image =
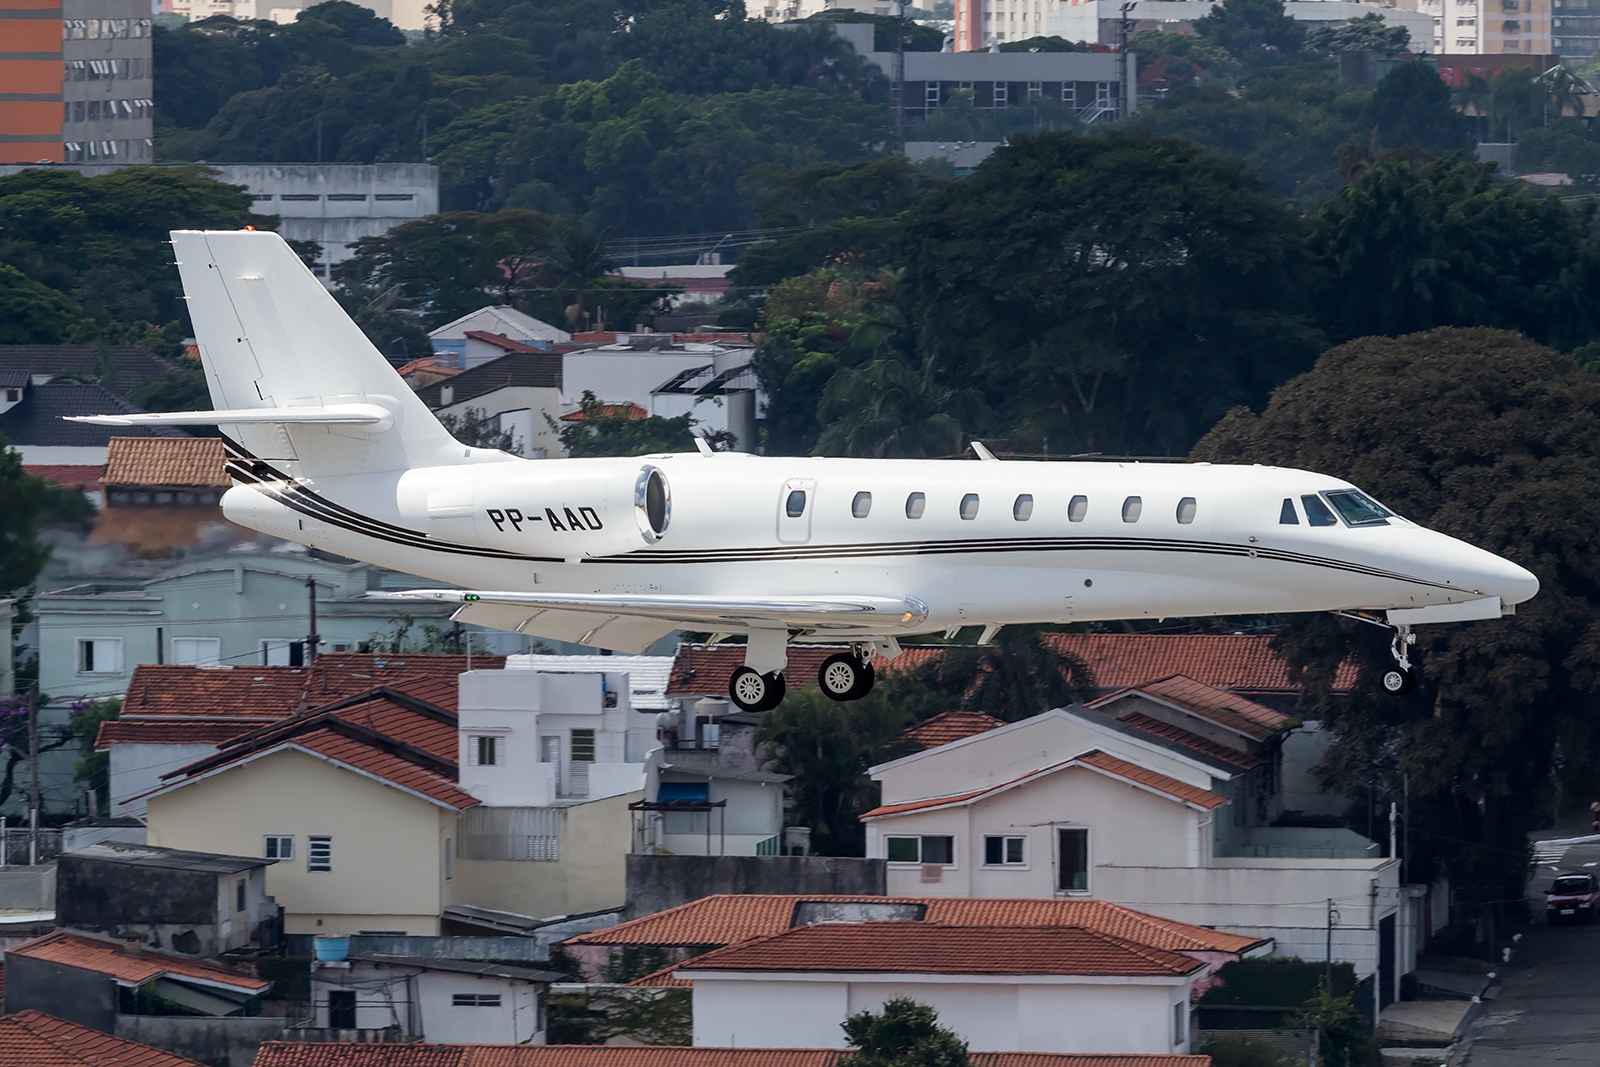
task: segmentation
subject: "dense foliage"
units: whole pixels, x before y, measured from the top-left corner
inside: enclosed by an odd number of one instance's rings
[[[1564,356],[1509,332],[1481,328],[1355,340],[1324,354],[1313,370],[1279,389],[1263,413],[1235,410],[1197,445],[1193,458],[1221,462],[1256,462],[1322,471],[1352,480],[1405,517],[1516,561],[1538,575],[1543,588],[1514,618],[1419,630],[1420,683],[1411,697],[1379,697],[1376,678],[1389,662],[1385,632],[1327,615],[1286,618],[1280,642],[1337,739],[1323,764],[1329,784],[1349,795],[1369,788],[1397,800],[1408,780],[1414,815],[1412,882],[1430,877],[1430,856],[1447,864],[1456,898],[1481,906],[1482,939],[1489,940],[1491,918],[1521,898],[1528,832],[1546,819],[1552,777],[1587,797],[1600,763],[1600,733],[1592,711],[1600,677],[1600,565],[1589,548],[1600,510],[1591,488],[1600,477],[1600,380]],[[1328,695],[1334,671],[1346,657],[1361,665],[1360,688],[1347,700]]]
[[[936,1011],[929,1006],[905,997],[894,997],[884,1002],[880,1012],[863,1011],[848,1017],[842,1024],[848,1042],[855,1051],[843,1061],[852,1067],[967,1067],[970,1062],[965,1042],[952,1030],[938,1025]]]

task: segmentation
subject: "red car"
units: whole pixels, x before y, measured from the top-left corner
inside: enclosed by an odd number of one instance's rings
[[[1546,896],[1546,910],[1547,922],[1553,925],[1566,920],[1594,922],[1600,902],[1600,886],[1594,874],[1573,874],[1557,876]]]

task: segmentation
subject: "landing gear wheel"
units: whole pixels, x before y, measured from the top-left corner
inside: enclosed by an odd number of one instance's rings
[[[1382,684],[1384,689],[1388,694],[1398,696],[1410,693],[1415,688],[1415,675],[1413,671],[1405,668],[1395,667],[1385,672],[1382,677]]]
[[[860,699],[870,691],[875,680],[875,673],[870,665],[848,651],[828,656],[819,669],[818,682],[823,693],[832,700],[840,702]]]
[[[783,700],[786,690],[786,682],[781,672],[762,674],[748,666],[741,665],[732,672],[729,684],[729,694],[734,704],[742,711],[760,713],[774,708]]]

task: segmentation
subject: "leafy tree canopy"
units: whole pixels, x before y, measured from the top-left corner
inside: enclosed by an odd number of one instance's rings
[[[11,265],[0,262],[0,344],[55,344],[64,343],[82,314],[82,310],[72,298],[39,282],[33,280]]]
[[[1430,65],[1416,61],[1397,64],[1379,83],[1371,97],[1370,103],[1374,142],[1389,147],[1415,147],[1436,155],[1446,155],[1469,148],[1472,143],[1466,120],[1453,106],[1450,92]],[[1382,18],[1370,15],[1364,18]]]
[[[1227,52],[1247,69],[1283,64],[1293,59],[1304,45],[1306,29],[1285,12],[1282,0],[1222,0],[1207,15],[1194,21],[1195,32]]]
[[[1399,54],[1407,51],[1410,40],[1409,30],[1402,26],[1389,26],[1384,23],[1384,15],[1374,12],[1353,18],[1341,25],[1333,24],[1318,25],[1307,32],[1304,47],[1309,51],[1335,54],[1350,52],[1371,52],[1383,54]]]
[[[881,1011],[876,1013],[865,1011],[848,1017],[842,1025],[850,1045],[857,1050],[844,1061],[854,1067],[967,1067],[969,1060],[965,1043],[953,1031],[937,1025],[937,1013],[929,1006],[905,997],[896,997],[885,1002]]]
[[[1336,739],[1320,768],[1329,785],[1350,795],[1367,788],[1398,797],[1403,775],[1418,811],[1413,846],[1440,856],[1463,899],[1492,913],[1521,896],[1527,837],[1549,809],[1537,796],[1553,774],[1585,796],[1600,766],[1600,728],[1591,712],[1600,679],[1600,568],[1589,546],[1600,517],[1600,501],[1585,488],[1600,478],[1600,378],[1579,369],[1571,359],[1512,333],[1481,328],[1437,330],[1395,338],[1366,337],[1328,351],[1311,371],[1280,388],[1262,414],[1234,410],[1194,448],[1192,459],[1318,470],[1348,478],[1409,519],[1514,560],[1538,575],[1543,589],[1515,617],[1419,630],[1420,686],[1409,698],[1386,698],[1378,692],[1378,674],[1389,665],[1386,633],[1330,616],[1294,616],[1285,621],[1280,647]],[[1347,700],[1328,696],[1335,670],[1348,657],[1362,667],[1357,691]],[[1406,877],[1427,877],[1426,865]]]

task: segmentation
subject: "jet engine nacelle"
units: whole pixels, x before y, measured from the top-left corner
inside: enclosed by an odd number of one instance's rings
[[[524,464],[488,465],[476,471],[456,468],[409,472],[402,480],[401,498],[422,496],[429,538],[531,555],[571,559],[616,554],[660,541],[670,525],[670,490],[663,471],[645,461],[602,461],[589,468],[570,463],[548,465],[535,461]]]

